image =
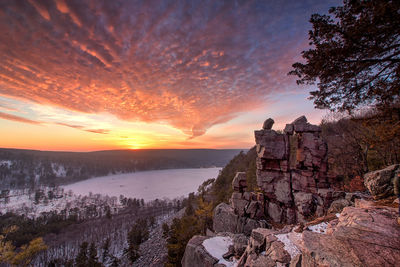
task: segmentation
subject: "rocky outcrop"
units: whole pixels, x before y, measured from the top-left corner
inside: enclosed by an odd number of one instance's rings
[[[378,206],[374,202],[356,199],[356,207],[345,207],[340,215],[335,219],[328,222],[320,221],[318,225],[310,225],[301,233],[288,229],[279,230],[259,229],[253,230],[247,247],[239,262],[238,266],[304,266],[397,266],[400,261],[400,229],[396,223],[396,209],[390,207]]]
[[[320,128],[307,122],[306,118],[302,116],[286,126],[283,134],[272,130],[273,120],[269,119],[264,122],[263,129],[255,132],[257,148],[257,183],[262,192],[247,192],[246,172],[238,172],[232,182],[233,193],[228,204],[222,202],[214,209],[213,227],[217,237],[194,237],[188,244],[182,266],[243,266],[249,267],[262,266],[290,266],[294,267],[309,266],[394,266],[400,262],[400,229],[396,223],[397,211],[394,207],[379,206],[374,202],[362,198],[372,198],[361,193],[346,193],[342,191],[335,191],[331,186],[336,182],[328,175],[326,142],[320,137]],[[396,166],[371,175],[375,179],[367,180],[379,196],[387,195],[391,187],[390,177],[400,166]],[[213,254],[212,249],[217,243],[223,245],[223,255]],[[237,233],[241,235],[241,242],[235,241]]]
[[[303,222],[314,216],[322,216],[327,210],[333,200],[333,191],[330,187],[330,181],[327,175],[327,146],[320,134],[321,130],[318,126],[308,123],[305,116],[301,116],[290,124],[287,124],[283,134],[277,132],[265,127],[261,130],[255,131],[255,137],[257,148],[257,184],[263,190],[265,197],[264,206],[265,210],[264,215],[277,223],[288,223]]]
[[[370,192],[374,199],[381,199],[385,198],[394,194],[393,189],[393,181],[396,171],[400,169],[400,164],[396,164],[388,167],[384,169],[371,172],[364,175],[364,183],[367,188]]]

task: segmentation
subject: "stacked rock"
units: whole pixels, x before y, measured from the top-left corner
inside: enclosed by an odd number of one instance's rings
[[[286,126],[283,133],[272,130],[273,120],[271,119],[266,120],[262,130],[255,131],[255,135],[257,154],[257,184],[263,190],[265,197],[265,214],[274,221],[280,223],[289,223],[302,222],[314,215],[322,215],[329,206],[332,200],[333,190],[330,189],[330,184],[327,178],[327,145],[320,135],[321,131],[320,127],[312,124],[308,123],[306,117],[302,116]]]

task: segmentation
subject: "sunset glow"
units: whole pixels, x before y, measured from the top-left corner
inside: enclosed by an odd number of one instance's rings
[[[312,13],[327,9],[338,1],[248,1],[240,2],[232,1],[63,1],[31,1],[1,1],[0,9],[0,147],[52,150],[84,151],[114,149],[167,148],[248,148],[254,145],[253,130],[260,128],[264,119],[271,117],[276,121],[275,128],[282,129],[286,123],[303,114],[313,123],[319,122],[324,112],[313,109],[312,104],[307,98],[311,88],[297,86],[293,77],[285,75],[307,45],[306,34],[310,26],[307,21]]]

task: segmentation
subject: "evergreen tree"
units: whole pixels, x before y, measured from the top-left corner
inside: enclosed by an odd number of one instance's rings
[[[120,264],[120,260],[116,257],[112,255],[111,258],[111,263],[110,267],[118,267]]]
[[[88,267],[98,267],[102,266],[100,262],[98,261],[97,252],[97,248],[93,242],[90,245],[88,252]]]
[[[87,267],[88,265],[88,243],[86,242],[84,242],[80,245],[80,249],[77,256],[75,260],[75,263],[77,267]]]
[[[109,250],[110,244],[110,240],[108,237],[102,247],[102,262],[105,263],[110,259]]]
[[[165,238],[167,238],[169,234],[169,225],[167,223],[163,223],[162,227],[163,233],[162,237]]]
[[[134,262],[140,257],[139,251],[140,245],[143,242],[148,239],[149,235],[148,225],[146,220],[144,219],[138,219],[129,232],[127,238],[128,243],[128,247],[125,251],[125,253],[130,261],[133,263]]]

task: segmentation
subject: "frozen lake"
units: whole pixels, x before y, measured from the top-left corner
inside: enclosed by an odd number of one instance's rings
[[[217,178],[220,168],[200,168],[196,169],[172,169],[166,170],[146,171],[131,173],[105,176],[93,178],[64,186],[65,191],[72,190],[74,194],[81,195],[86,195],[90,193],[99,194],[119,197],[121,194],[127,197],[143,199],[146,201],[166,198],[172,199],[176,197],[185,196],[191,192],[197,192],[198,187],[205,181],[211,178]]]

